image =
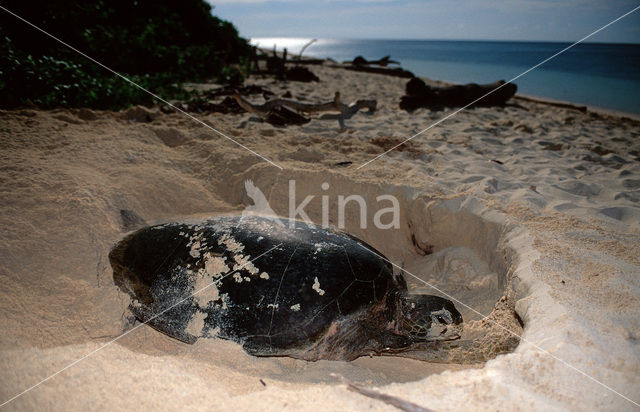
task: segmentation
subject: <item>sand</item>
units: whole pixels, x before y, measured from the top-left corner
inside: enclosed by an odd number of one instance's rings
[[[634,410],[640,400],[640,122],[608,114],[589,113],[516,99],[505,107],[468,109],[366,166],[361,165],[449,113],[422,109],[410,114],[396,108],[406,80],[314,66],[321,83],[285,83],[266,78],[248,79],[281,95],[289,90],[295,99],[314,103],[331,100],[338,90],[346,103],[360,98],[377,99],[379,108],[373,116],[360,112],[347,121],[347,130],[340,130],[337,120],[317,116],[307,125],[279,128],[259,121],[254,115],[199,114],[199,118],[282,167],[277,168],[180,113],[164,114],[157,108],[134,108],[118,113],[86,110],[24,110],[0,112],[0,308],[0,366],[3,372],[0,402],[8,400],[76,361],[81,360],[2,407],[6,410],[269,410],[294,409],[325,410],[395,410],[384,402],[348,390],[342,378],[434,410]],[[289,180],[295,180],[298,205],[308,194],[316,196],[305,209],[314,221],[322,221],[322,195],[328,197],[330,223],[337,225],[337,195],[360,194],[369,204],[368,221],[382,205],[375,198],[392,193],[402,206],[399,230],[361,229],[357,209],[347,209],[346,230],[372,244],[409,273],[405,275],[413,292],[436,293],[425,281],[469,306],[457,304],[470,326],[467,333],[494,331],[482,347],[453,359],[454,363],[436,363],[398,357],[365,357],[352,362],[307,362],[286,358],[254,358],[233,342],[211,339],[187,346],[145,326],[132,329],[127,297],[114,286],[106,254],[126,232],[119,210],[132,210],[150,224],[191,216],[238,213],[253,203],[245,191],[246,179],[262,190],[276,213],[288,214]],[[482,317],[513,327],[523,338],[516,349],[486,362],[495,341],[512,336]]]

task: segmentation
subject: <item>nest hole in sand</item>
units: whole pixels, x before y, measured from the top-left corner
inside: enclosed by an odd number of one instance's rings
[[[464,317],[464,331],[461,339],[445,344],[428,344],[418,350],[397,353],[392,356],[364,356],[350,362],[324,361],[310,362],[289,358],[257,358],[246,354],[237,343],[218,339],[202,339],[187,350],[184,344],[154,331],[143,329],[138,339],[118,342],[132,350],[156,356],[175,355],[208,377],[213,366],[226,374],[242,376],[240,387],[247,391],[262,390],[261,378],[296,384],[303,383],[341,383],[334,375],[340,375],[351,381],[377,385],[415,381],[447,371],[482,367],[485,361],[514,350],[520,341],[505,329],[521,335],[522,325],[514,311],[514,295],[510,281],[511,268],[515,265],[517,253],[510,245],[511,228],[500,214],[490,211],[475,199],[462,196],[447,198],[430,193],[428,189],[366,182],[336,173],[300,171],[278,171],[268,167],[252,169],[212,188],[238,211],[256,206],[257,193],[249,193],[247,186],[258,188],[275,214],[289,217],[290,197],[298,207],[308,196],[312,197],[303,209],[316,224],[326,219],[329,223],[371,244],[395,264],[407,271],[403,275],[407,282],[410,293],[436,294],[451,299]],[[380,228],[373,222],[376,212],[391,205],[379,199],[380,195],[392,195],[398,202],[398,226],[394,228]],[[344,223],[340,221],[338,202],[339,196],[359,195],[367,206],[363,224],[361,212],[356,203],[349,203],[344,209]],[[388,224],[391,215],[383,215],[381,221]],[[237,385],[230,382],[229,390],[237,391]],[[247,378],[256,385],[247,385]],[[217,213],[214,209],[206,215]]]
[[[514,351],[520,340],[508,331],[521,335],[523,327],[514,310],[514,296],[509,279],[518,253],[509,245],[511,228],[501,215],[488,209],[472,198],[461,196],[446,199],[429,191],[408,186],[388,186],[361,181],[337,173],[298,171],[278,171],[271,168],[256,168],[212,188],[238,211],[256,206],[258,195],[247,189],[247,180],[262,193],[275,214],[289,217],[290,197],[298,207],[308,196],[313,196],[303,209],[310,219],[320,225],[326,218],[329,224],[362,239],[380,251],[391,261],[403,269],[410,293],[434,294],[451,299],[464,317],[464,331],[461,339],[445,343],[427,344],[416,350],[383,356],[364,356],[350,362],[320,360],[312,362],[289,358],[257,358],[247,354],[234,342],[215,339],[200,340],[187,351],[183,344],[158,333],[144,329],[139,340],[120,342],[132,350],[158,356],[177,355],[195,368],[203,367],[205,376],[211,373],[207,365],[214,365],[225,373],[242,374],[242,391],[260,390],[263,386],[257,383],[263,378],[296,384],[305,383],[342,383],[334,375],[339,375],[351,381],[377,385],[415,381],[447,371],[482,367],[487,360]],[[379,228],[374,221],[375,213],[391,204],[378,199],[382,195],[392,195],[398,202],[398,226],[394,228]],[[342,225],[337,201],[340,196],[359,195],[367,206],[363,224],[361,212],[355,202],[346,205]],[[381,223],[389,223],[391,215],[383,215]],[[238,386],[230,383],[229,390],[238,392]],[[247,386],[247,378],[256,384]]]
[[[439,295],[452,300],[464,318],[464,333],[459,341],[426,344],[418,350],[393,354],[423,361],[461,365],[478,365],[498,355],[513,351],[518,345],[523,326],[514,309],[514,299],[510,284],[510,275],[516,253],[506,244],[510,227],[501,215],[488,209],[475,199],[462,196],[446,199],[436,195],[431,196],[427,190],[403,186],[385,186],[361,181],[336,173],[296,172],[269,172],[255,170],[239,177],[236,183],[222,188],[240,206],[249,207],[256,204],[256,199],[247,189],[245,182],[250,179],[253,186],[259,188],[276,214],[290,217],[291,201],[296,208],[309,198],[303,211],[317,224],[327,223],[358,237],[381,251],[390,261],[399,266],[395,270],[406,278],[410,293]],[[376,224],[375,216],[380,210],[394,206],[393,202],[379,196],[397,198],[398,224],[390,228]],[[339,196],[357,195],[365,201],[344,203],[340,212]],[[381,214],[378,221],[388,225],[393,220],[393,213]]]

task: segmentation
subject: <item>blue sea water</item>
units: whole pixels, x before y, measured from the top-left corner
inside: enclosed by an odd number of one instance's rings
[[[489,83],[501,79],[510,80],[567,47],[571,43],[539,42],[472,41],[410,40],[352,40],[320,39],[305,49],[304,56],[321,58],[330,57],[339,61],[350,60],[359,55],[369,59],[378,59],[387,55],[400,62],[402,67],[419,76],[456,83]],[[589,105],[619,111],[640,114],[640,44],[621,44],[581,43],[516,79],[519,93]],[[287,48],[290,54],[297,54],[310,39],[300,38],[254,38],[251,42],[265,48],[272,48],[275,44],[278,49]]]

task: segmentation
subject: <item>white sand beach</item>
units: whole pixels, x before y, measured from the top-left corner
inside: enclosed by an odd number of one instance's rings
[[[436,411],[519,410],[636,410],[640,401],[640,121],[609,114],[579,111],[514,98],[504,107],[482,107],[462,111],[366,166],[357,168],[452,112],[420,109],[410,114],[397,108],[407,79],[310,65],[320,83],[281,82],[272,78],[250,77],[245,84],[260,84],[281,97],[287,90],[295,100],[314,103],[330,101],[338,90],[343,102],[376,98],[379,107],[372,115],[361,111],[346,121],[346,131],[339,128],[337,119],[319,114],[303,126],[274,127],[251,114],[194,114],[197,118],[282,167],[276,167],[181,113],[138,107],[117,113],[84,109],[0,111],[0,331],[0,366],[3,371],[0,401],[8,400],[49,378],[4,406],[2,410],[396,410],[391,404],[348,390],[345,380]],[[296,199],[315,196],[306,209],[313,221],[321,222],[321,195],[335,205],[338,195],[361,194],[367,201],[371,220],[379,195],[392,194],[401,202],[400,230],[361,229],[357,209],[347,209],[346,230],[371,244],[404,270],[410,290],[435,295],[428,282],[467,305],[457,304],[470,328],[492,333],[480,352],[442,363],[392,356],[365,357],[349,362],[250,357],[236,342],[205,338],[189,346],[145,326],[131,330],[128,296],[115,287],[107,253],[125,234],[119,210],[131,210],[151,224],[185,217],[237,213],[253,203],[244,190],[248,179],[262,190],[277,213],[288,214],[289,180],[296,181]],[[478,312],[523,337],[515,350],[484,362],[499,341],[501,345],[513,337],[508,331],[485,320]],[[329,218],[334,226],[338,218],[333,206]],[[248,97],[257,104],[265,101],[259,96]]]

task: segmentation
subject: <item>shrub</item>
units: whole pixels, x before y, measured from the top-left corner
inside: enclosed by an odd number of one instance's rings
[[[177,2],[166,0],[92,0],[74,3],[63,0],[36,0],[28,2],[10,0],[3,3],[5,7],[100,62],[164,98],[185,97],[180,82],[218,79],[237,84],[242,83],[244,77],[236,67],[238,63],[247,61],[252,51],[246,40],[241,38],[232,24],[211,15],[211,7],[204,0],[184,0]],[[33,104],[46,108],[57,107],[83,107],[118,109],[132,104],[151,103],[151,96],[63,45],[7,13],[1,13],[0,21],[0,107],[11,107]]]

